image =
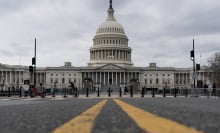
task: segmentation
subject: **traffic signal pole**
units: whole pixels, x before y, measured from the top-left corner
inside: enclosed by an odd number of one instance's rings
[[[193,87],[195,92],[196,84],[195,85],[196,82],[196,75],[195,62],[195,51],[194,42],[194,38],[193,41],[193,52],[194,56],[193,61]]]
[[[34,66],[33,68],[34,72],[33,70],[34,78],[34,87],[36,87],[36,37],[35,39],[35,43],[34,56],[35,60],[34,58],[35,62],[34,60]]]

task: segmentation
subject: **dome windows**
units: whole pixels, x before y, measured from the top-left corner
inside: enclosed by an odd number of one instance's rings
[[[97,30],[97,34],[100,33],[111,32],[113,32],[118,33],[116,32],[124,34],[124,30],[122,28],[114,27],[102,27]]]
[[[127,45],[128,43],[128,39],[119,37],[98,37],[99,38],[95,38],[93,41],[94,45],[115,45],[113,46],[120,45]]]

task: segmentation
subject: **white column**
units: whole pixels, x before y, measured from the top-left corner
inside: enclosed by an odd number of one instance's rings
[[[46,84],[46,73],[44,71],[43,76],[43,83]]]
[[[117,71],[116,73],[116,86],[117,84]]]
[[[102,76],[100,71],[100,85],[101,83],[101,76]]]
[[[119,75],[120,81],[121,84],[121,71]]]
[[[6,77],[5,82],[8,83],[8,73],[7,75],[8,71],[6,71]]]
[[[106,84],[105,75],[105,71],[104,74],[104,84]]]
[[[9,79],[10,77],[9,82],[11,85],[12,81],[12,71],[10,71],[9,77],[10,75]]]
[[[95,81],[97,84],[97,72],[95,72]]]
[[[15,71],[14,74],[15,83],[17,83],[17,79],[18,75],[17,77],[17,71]]]
[[[124,83],[126,83],[125,78],[125,71],[124,74]]]
[[[115,73],[111,72],[112,74],[112,84],[114,84],[114,79],[113,74]]]
[[[109,84],[109,71],[108,74],[108,80],[107,78],[108,82],[108,86]]]

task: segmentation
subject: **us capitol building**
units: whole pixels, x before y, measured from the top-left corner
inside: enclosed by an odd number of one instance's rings
[[[158,67],[155,63],[149,63],[149,66],[145,67],[135,67],[132,62],[131,58],[132,54],[132,49],[129,47],[128,42],[129,40],[125,33],[124,28],[117,21],[114,16],[114,10],[112,6],[112,0],[110,0],[109,7],[107,11],[107,17],[105,21],[99,26],[93,39],[93,46],[89,49],[90,55],[90,61],[88,62],[88,66],[82,67],[75,67],[71,65],[71,62],[65,62],[64,66],[58,67],[37,67],[36,72],[36,84],[38,87],[41,82],[46,88],[56,87],[59,88],[64,88],[69,86],[72,81],[76,87],[82,89],[87,87],[91,88],[98,87],[101,89],[106,89],[110,87],[117,91],[120,87],[124,88],[133,85],[134,89],[139,89],[143,87],[150,88],[156,88],[161,89],[165,87],[168,88],[177,88],[181,89],[188,88],[192,88],[193,84],[193,69],[191,68]],[[23,85],[26,80],[30,80],[30,84],[33,84],[33,74],[29,72],[28,66],[12,65],[0,64],[0,88],[6,89],[10,87],[15,89]],[[205,67],[201,67],[201,70],[197,72],[196,86],[201,87],[207,84],[210,88],[212,85],[212,74],[210,70]]]

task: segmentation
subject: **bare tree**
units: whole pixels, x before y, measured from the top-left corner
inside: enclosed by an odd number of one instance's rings
[[[214,85],[217,87],[220,87],[220,52],[217,52],[209,58],[208,61],[209,64],[211,69],[213,72]]]

